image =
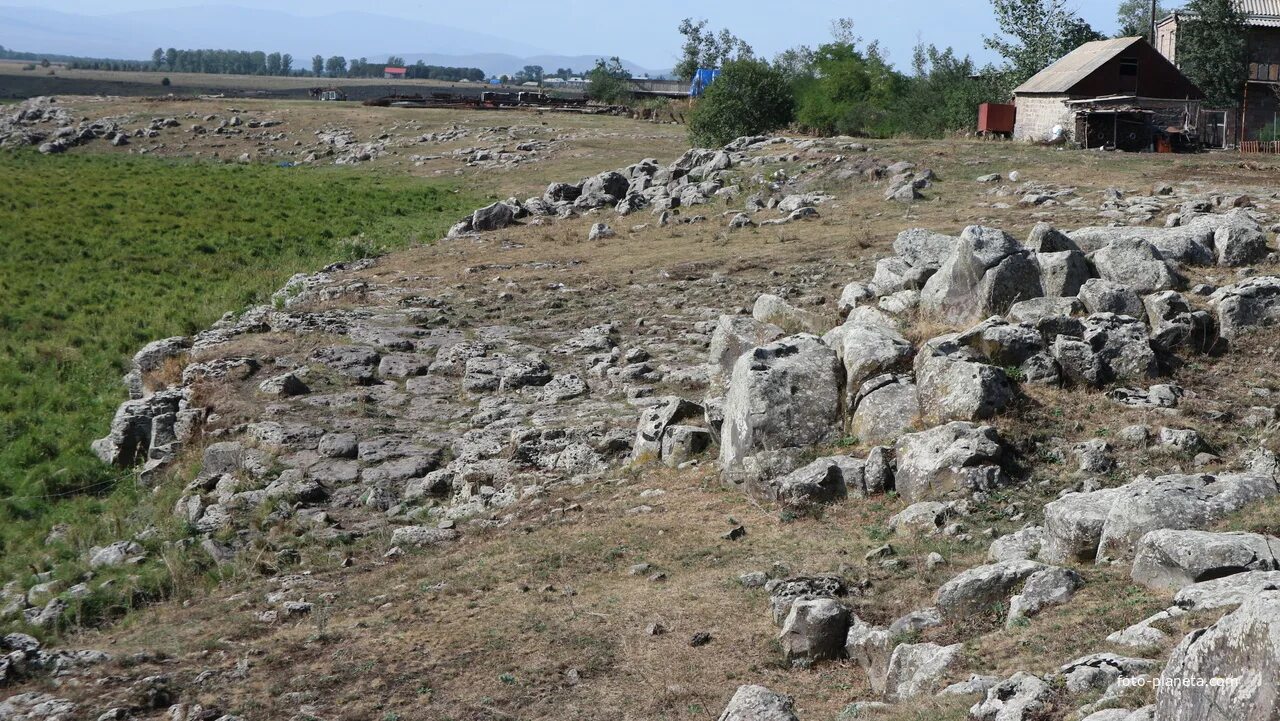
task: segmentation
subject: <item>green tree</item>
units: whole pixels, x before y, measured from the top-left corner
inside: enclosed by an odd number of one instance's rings
[[[847,33],[836,32],[837,40],[820,46],[814,53],[813,75],[796,80],[797,122],[803,127],[823,134],[885,135],[895,131],[887,122],[892,108],[902,96],[907,80],[892,68],[876,42],[860,49],[856,39]]]
[[[163,48],[157,48],[153,51],[152,62],[153,69],[159,69],[164,64],[165,58],[165,52]]]
[[[1177,58],[1183,71],[1205,94],[1210,105],[1229,107],[1239,104],[1247,76],[1247,43],[1245,35],[1245,16],[1233,0],[1190,0],[1185,8],[1186,20],[1179,30]]]
[[[347,72],[347,62],[344,56],[331,56],[325,62],[325,71],[331,77],[335,78],[345,76]]]
[[[1151,21],[1153,0],[1122,0],[1117,9],[1117,21],[1119,29],[1117,37],[1127,37],[1142,36],[1149,42],[1153,42],[1151,27]],[[1162,18],[1168,13],[1160,1],[1155,0],[1155,15],[1157,19]]]
[[[280,52],[274,52],[266,55],[265,66],[265,74],[272,76],[276,76],[280,75],[280,71],[282,59]]]
[[[949,133],[973,128],[976,123],[978,105],[984,102],[997,102],[1007,98],[999,74],[993,66],[977,69],[971,59],[957,57],[951,48],[940,50],[934,46],[920,44],[913,52],[913,77],[906,79],[906,89],[891,113],[893,130],[919,137],[940,137]]]
[[[718,78],[708,88],[691,113],[689,123],[690,136],[696,144],[711,147],[721,146],[740,136],[770,132],[785,126],[792,121],[795,105],[795,99],[784,75],[764,61],[748,58],[731,60],[723,64]]]
[[[991,0],[997,23],[1002,34],[983,38],[985,46],[997,52],[1007,61],[1012,82],[1021,83],[1084,43],[1103,38],[1100,34],[1068,7],[1068,0]]]
[[[325,65],[325,61],[322,56],[317,54],[312,59],[312,72],[314,76],[319,77],[323,75]]]
[[[536,65],[526,65],[515,75],[515,82],[519,83],[528,82],[536,82],[540,83],[544,77],[544,70],[542,66]]]
[[[169,47],[165,52],[165,65],[171,70],[175,69],[178,58],[178,52],[176,48]]]
[[[405,67],[406,65],[403,57],[399,56],[389,56],[386,62],[386,66],[397,67]]]
[[[293,56],[288,53],[282,53],[280,61],[280,70],[279,74],[283,76],[289,76],[292,72]]]
[[[603,59],[598,59],[595,66],[587,75],[588,84],[586,91],[587,97],[593,100],[610,104],[619,104],[629,98],[630,94],[628,82],[630,75],[623,67],[619,58],[615,56],[607,61]]]
[[[722,29],[718,34],[708,29],[708,23],[705,19],[694,22],[691,18],[686,18],[679,24],[678,31],[684,38],[681,53],[681,60],[676,64],[673,73],[679,79],[689,83],[699,68],[718,68],[728,61],[736,59],[745,59],[753,57],[753,48],[726,29]]]

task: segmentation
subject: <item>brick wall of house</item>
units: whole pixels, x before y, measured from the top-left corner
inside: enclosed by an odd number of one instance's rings
[[[1042,140],[1048,137],[1053,127],[1059,125],[1063,126],[1069,138],[1073,135],[1072,111],[1064,103],[1070,97],[1065,95],[1019,95],[1015,100],[1017,114],[1013,138],[1021,140]]]

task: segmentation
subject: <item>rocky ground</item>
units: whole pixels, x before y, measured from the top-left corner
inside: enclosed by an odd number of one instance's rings
[[[222,584],[44,645],[28,634],[3,637],[1,718],[720,718],[769,721],[801,718],[1187,720],[1275,718],[1280,572],[1273,365],[1280,294],[1269,183],[1280,173],[1229,157],[1159,158],[1045,151],[990,144],[744,138],[723,149],[641,154],[583,175],[513,175],[509,200],[479,208],[434,245],[292,279],[268,305],[235,313],[196,336],[159,340],[138,352],[111,434],[94,445],[104,462],[134,467],[183,531],[160,552],[197,554],[222,568]],[[6,611],[36,630],[58,626],[69,590],[38,574],[5,586]],[[144,562],[151,529],[87,551],[91,567]],[[475,143],[502,131],[453,123],[414,144]],[[546,131],[545,146],[572,155],[578,129]],[[469,155],[470,173],[491,172],[488,161]],[[607,123],[591,130],[598,138],[627,130]],[[1182,676],[1226,681],[1173,685]]]

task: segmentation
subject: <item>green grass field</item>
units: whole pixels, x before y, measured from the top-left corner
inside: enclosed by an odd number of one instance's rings
[[[481,202],[444,183],[343,168],[291,168],[160,160],[134,156],[82,154],[41,156],[31,151],[1,151],[0,160],[0,278],[0,582],[71,551],[44,547],[44,530],[57,521],[84,527],[89,520],[132,505],[137,492],[123,474],[102,465],[89,451],[90,440],[105,434],[115,407],[124,397],[120,379],[132,354],[148,340],[198,331],[224,314],[263,301],[291,275],[374,249],[392,249],[441,237],[451,222]],[[87,529],[79,537],[100,535]]]

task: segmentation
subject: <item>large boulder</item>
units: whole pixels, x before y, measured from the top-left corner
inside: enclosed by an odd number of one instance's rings
[[[887,699],[900,701],[926,694],[934,694],[943,686],[942,682],[948,673],[962,658],[963,644],[944,646],[933,643],[905,643],[895,646],[888,663],[884,693]]]
[[[864,477],[865,461],[848,456],[831,456],[817,459],[779,478],[764,480],[750,479],[746,485],[752,494],[765,500],[774,501],[793,508],[801,508],[836,501],[851,493],[857,496],[866,496]]]
[[[1140,539],[1135,552],[1131,576],[1135,582],[1152,589],[1176,590],[1191,584],[1249,571],[1280,571],[1280,538],[1251,533],[1217,533],[1205,531],[1161,529],[1147,533]]]
[[[669,396],[660,399],[642,412],[638,424],[636,436],[632,449],[632,459],[637,461],[650,460],[657,460],[662,457],[663,443],[669,429],[682,421],[704,418],[705,408],[699,404],[674,396]]]
[[[1138,294],[1145,294],[1163,290],[1176,289],[1185,284],[1185,280],[1168,264],[1158,250],[1149,242],[1140,238],[1128,237],[1114,240],[1106,247],[1093,253],[1092,262],[1100,277],[1129,287]]]
[[[835,599],[845,596],[848,590],[842,578],[834,575],[821,575],[819,576],[800,576],[788,578],[777,582],[770,592],[770,611],[773,622],[780,627],[784,624],[794,604],[802,601],[823,598]]]
[[[720,458],[722,469],[728,477],[745,470],[751,456],[759,452],[790,448],[806,448],[831,439],[839,430],[841,373],[838,366],[836,354],[815,336],[802,334],[756,348],[740,357],[735,364],[729,390],[725,401]]]
[[[854,616],[851,620],[845,643],[845,653],[851,662],[863,669],[870,687],[876,694],[884,694],[886,687],[888,668],[894,646],[893,634],[886,628],[874,626]]]
[[[1250,599],[1207,629],[1191,632],[1177,647],[1160,677],[1163,682],[1156,690],[1155,719],[1174,721],[1273,721],[1280,717],[1280,684],[1275,683],[1280,676],[1280,592],[1264,592]],[[1185,684],[1182,679],[1204,680]]]
[[[1011,627],[1049,607],[1063,604],[1070,600],[1083,585],[1083,578],[1074,570],[1058,567],[1047,567],[1034,573],[1028,578],[1021,591],[1009,599],[1009,610],[1005,625]]]
[[[1230,340],[1238,337],[1249,328],[1273,325],[1280,322],[1280,276],[1260,276],[1245,280],[1237,284],[1220,288],[1210,296],[1210,305],[1216,310],[1219,332],[1222,337]]]
[[[630,186],[630,180],[624,175],[615,171],[606,171],[583,181],[580,195],[584,196],[603,195],[611,196],[614,202],[619,200],[626,196]]]
[[[732,371],[734,364],[741,355],[755,348],[777,340],[785,335],[781,328],[769,323],[764,323],[747,316],[721,315],[712,333],[708,355],[710,370],[714,375],[727,377]]]
[[[937,424],[955,420],[973,421],[991,418],[1014,399],[1014,390],[1003,369],[984,362],[981,356],[972,349],[959,342],[960,336],[953,334],[935,338],[925,343],[916,356],[914,366],[922,419],[929,424]]]
[[[1162,529],[1176,530],[1205,528],[1212,523],[1251,504],[1276,495],[1276,481],[1268,477],[1239,474],[1215,475],[1168,475],[1150,479],[1141,479],[1119,488],[1104,525],[1098,551],[1098,562],[1131,558],[1140,538],[1152,531]]]
[[[1044,506],[1044,533],[1038,557],[1048,563],[1089,562],[1095,559],[1105,523],[1111,509],[1120,493],[1119,489],[1103,489],[1086,493],[1070,493]]]
[[[865,445],[890,444],[896,442],[901,435],[918,424],[920,413],[920,406],[916,387],[909,376],[885,374],[871,379],[861,385],[853,402],[853,413],[849,423],[849,435]]]
[[[960,494],[967,495],[975,491],[989,489],[1005,484],[1008,479],[1003,467],[1008,461],[1007,449],[994,428],[966,422],[953,422],[924,431],[902,436],[893,448],[897,466],[894,476],[896,491],[909,503]]]
[[[850,614],[848,608],[832,598],[814,598],[793,603],[778,638],[787,661],[803,660],[808,661],[835,659],[841,656],[845,645]]]
[[[1190,232],[1200,231],[1212,234],[1212,245],[1216,253],[1217,264],[1225,266],[1243,266],[1258,262],[1265,258],[1269,251],[1266,232],[1258,222],[1244,209],[1235,208],[1222,215],[1206,215],[1193,218],[1185,226]]]
[[[1078,250],[1065,250],[1054,252],[1038,252],[1035,257],[1039,268],[1040,280],[1045,297],[1066,297],[1075,296],[1083,284],[1093,277],[1093,272],[1084,254]]]
[[[1079,252],[1080,248],[1071,237],[1047,223],[1042,222],[1036,224],[1030,233],[1026,244],[1028,248],[1039,254],[1068,252],[1072,251]]]
[[[471,229],[477,231],[489,231],[501,229],[509,226],[515,222],[515,208],[503,202],[497,202],[474,211],[471,217]]]
[[[1206,611],[1233,608],[1264,592],[1280,590],[1280,571],[1251,571],[1226,576],[1185,586],[1175,595],[1174,602],[1177,609]]]
[[[1056,692],[1048,683],[1036,676],[1023,672],[1019,672],[987,689],[985,698],[970,708],[970,715],[973,721],[1036,721],[1052,711]]]
[[[1218,339],[1216,324],[1212,315],[1208,311],[1194,309],[1183,295],[1174,291],[1164,291],[1142,298],[1151,332],[1152,343],[1168,352],[1181,346],[1200,353],[1213,351]]]
[[[779,694],[759,685],[742,685],[737,690],[717,721],[799,721],[794,712],[794,702],[790,696]]]
[[[942,266],[952,252],[958,241],[956,237],[921,228],[912,228],[900,232],[893,244],[893,251],[912,268],[927,268],[936,270]]]
[[[1031,256],[1031,252],[1003,231],[971,225],[964,230],[938,271],[929,278],[921,292],[920,303],[922,310],[950,322],[966,322],[1004,312],[1014,303],[1043,295],[1038,267]]]
[[[772,325],[793,333],[805,332],[814,333],[823,333],[827,326],[819,315],[802,309],[797,308],[778,296],[766,293],[759,295],[753,306],[752,316],[758,322]]]
[[[1137,318],[1107,313],[1097,313],[1079,322],[1078,335],[1076,330],[1055,335],[1049,351],[1061,368],[1064,375],[1073,382],[1088,386],[1098,386],[1119,381],[1138,381],[1157,377],[1161,371],[1158,355],[1152,345],[1146,324]]]
[[[854,308],[845,323],[827,333],[822,340],[835,350],[844,370],[844,385],[847,393],[846,406],[851,407],[862,384],[875,376],[898,369],[907,364],[913,352],[912,346],[899,332],[894,321],[881,311],[868,307]]]
[[[1144,307],[1140,296],[1129,287],[1113,281],[1096,278],[1085,281],[1078,289],[1077,296],[1089,313],[1110,313],[1137,318],[1144,318]]]
[[[985,565],[966,570],[943,585],[935,594],[935,604],[945,618],[958,619],[989,614],[998,604],[1002,604],[1032,575],[1049,567],[1035,561],[1019,560]]]

